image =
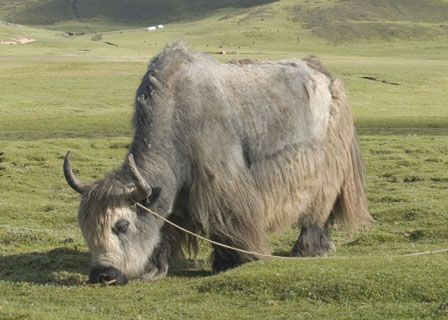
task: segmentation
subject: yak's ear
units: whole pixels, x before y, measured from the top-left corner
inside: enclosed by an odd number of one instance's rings
[[[156,202],[160,195],[161,189],[160,187],[154,187],[153,189],[152,187],[152,192],[148,199],[149,205]]]

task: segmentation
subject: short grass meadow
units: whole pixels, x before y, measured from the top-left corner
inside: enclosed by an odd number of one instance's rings
[[[0,41],[24,36],[38,40],[27,45],[0,45],[0,319],[376,319],[448,319],[448,253],[407,256],[402,255],[448,248],[448,18],[436,12],[447,12],[448,1],[431,1],[425,10],[420,10],[416,1],[399,1],[393,6],[384,1],[350,0],[353,9],[341,10],[344,1],[304,1],[283,0],[256,7],[210,10],[194,20],[177,20],[167,24],[163,30],[148,32],[142,22],[114,24],[111,20],[62,21],[46,26],[0,25]],[[67,184],[61,171],[66,150],[73,150],[73,161],[82,180],[88,182],[101,178],[124,160],[133,133],[131,122],[135,92],[150,59],[168,43],[179,39],[186,41],[192,48],[211,54],[221,61],[246,58],[276,60],[313,54],[318,56],[333,75],[343,80],[350,100],[365,164],[369,208],[375,221],[368,229],[352,234],[341,228],[331,230],[338,251],[324,259],[262,260],[219,274],[212,274],[209,260],[210,248],[205,242],[201,245],[197,266],[173,269],[166,278],[156,282],[131,281],[127,286],[84,286],[89,270],[90,257],[76,221],[79,197]],[[286,255],[297,238],[298,229],[271,235],[270,241],[273,254]],[[3,4],[0,15],[15,11]],[[220,50],[233,53],[222,56]],[[76,34],[64,37],[69,30]]]

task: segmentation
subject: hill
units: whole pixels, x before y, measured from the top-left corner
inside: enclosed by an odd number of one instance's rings
[[[192,21],[215,15],[226,8],[228,13],[223,19],[248,13],[245,19],[261,18],[260,14],[268,12],[283,22],[275,26],[289,25],[297,29],[304,29],[310,32],[312,36],[324,39],[334,44],[346,43],[356,40],[378,39],[382,40],[407,39],[430,39],[448,35],[448,1],[444,0],[397,0],[392,2],[387,0],[322,0],[317,2],[284,0],[199,0],[195,1],[181,0],[132,0],[126,1],[118,0],[2,0],[0,4],[0,20],[27,25],[37,25],[57,30],[89,32],[148,26],[154,24]],[[276,2],[275,10],[271,9]]]
[[[201,18],[218,9],[227,7],[244,8],[251,7],[275,1],[277,0],[198,0],[193,2],[186,0],[130,0],[126,1],[120,0],[30,0],[3,0],[0,5],[0,15],[7,21],[20,24],[43,25],[48,26],[73,20],[94,23],[100,21],[122,25],[128,24],[132,26],[146,24],[167,23],[177,21],[182,21]]]
[[[448,34],[448,2],[437,0],[422,1],[418,0],[346,0],[340,3],[333,1],[335,5],[328,7],[303,8],[300,4],[292,8],[294,15],[294,20],[301,22],[304,28],[311,29],[314,35],[335,42],[345,42],[360,39],[380,38],[384,40],[397,39],[415,39],[428,38]]]

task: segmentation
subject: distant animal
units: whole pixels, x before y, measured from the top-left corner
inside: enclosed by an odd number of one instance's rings
[[[366,203],[363,166],[349,104],[341,81],[332,78],[315,57],[268,62],[245,60],[220,63],[210,56],[193,51],[180,41],[167,47],[151,61],[137,91],[133,121],[135,133],[127,156],[121,167],[100,180],[88,185],[81,182],[72,171],[71,152],[67,153],[64,163],[64,172],[68,184],[81,195],[78,222],[92,255],[92,268],[89,279],[93,283],[116,280],[119,285],[136,278],[154,280],[165,276],[168,270],[168,261],[179,254],[192,239],[135,205],[140,203],[185,228],[207,235],[210,239],[235,247],[260,253],[268,253],[267,232],[297,225],[301,226],[301,232],[290,253],[294,257],[325,256],[334,248],[329,232],[330,226],[335,223],[358,227],[368,224],[371,219]],[[257,256],[213,246],[212,269],[217,272],[256,260]]]
[[[154,26],[150,26],[152,27],[147,27],[146,30],[151,31],[158,29]]]

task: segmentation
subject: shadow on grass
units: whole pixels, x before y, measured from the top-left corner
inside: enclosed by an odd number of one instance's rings
[[[291,253],[291,249],[276,249],[270,253],[274,256],[285,257],[292,257]]]
[[[429,117],[424,118],[418,117],[412,117],[388,118],[387,116],[381,117],[359,116],[355,118],[355,125],[359,135],[403,136],[414,135],[443,136],[448,136],[448,117],[439,117],[441,118]],[[36,131],[0,131],[0,140],[11,141],[32,141],[46,139],[64,139],[87,138],[93,137],[102,138],[131,137],[133,133],[127,130],[113,131],[104,128],[104,130],[60,131],[55,130],[47,131],[43,129]]]
[[[444,136],[448,135],[448,118],[444,117],[436,118],[403,117],[399,119],[395,118],[377,117],[378,118],[370,117],[359,117],[355,119],[355,125],[359,135],[397,136],[421,135],[434,136]]]
[[[187,278],[206,277],[211,276],[215,274],[211,269],[210,262],[209,260],[199,259],[194,259],[184,257],[172,260],[169,263],[168,277],[178,277]]]
[[[29,282],[39,284],[68,285],[81,285],[82,281],[86,279],[89,271],[90,263],[90,255],[89,253],[67,248],[56,248],[47,252],[36,252],[5,256],[0,256],[0,281]]]
[[[202,277],[206,277],[214,275],[215,273],[210,270],[200,269],[176,269],[174,270],[170,270],[168,273],[168,277],[172,276],[174,277],[191,278]]]
[[[71,286],[80,286],[87,280],[90,269],[90,253],[62,247],[45,252],[36,252],[5,256],[0,256],[0,281],[25,282],[40,284],[45,284]],[[215,273],[200,266],[195,269],[190,266],[176,267],[170,269],[168,276],[190,278],[211,276]]]

